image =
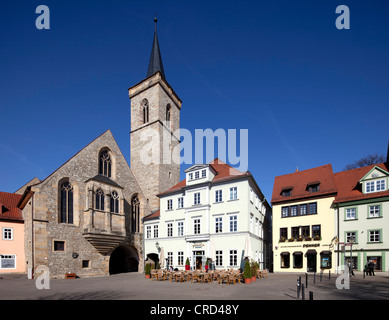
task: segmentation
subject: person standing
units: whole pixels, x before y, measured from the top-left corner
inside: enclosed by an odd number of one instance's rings
[[[369,264],[368,262],[369,275],[371,276],[371,275],[375,276],[374,271],[375,266],[374,262],[370,260]]]

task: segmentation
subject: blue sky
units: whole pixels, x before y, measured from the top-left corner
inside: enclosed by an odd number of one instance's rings
[[[389,99],[389,5],[387,1],[292,1],[288,0],[270,1],[102,1],[2,0],[0,14],[0,146],[2,153],[0,164],[0,191],[13,192],[35,176],[42,180],[104,131],[110,128],[129,163],[130,100],[127,89],[145,78],[150,54],[154,29],[154,12],[158,15],[158,36],[167,80],[182,100],[181,126],[192,131],[196,129],[249,129],[249,153],[248,166],[269,202],[275,176],[331,163],[335,172],[343,170],[345,166],[372,152],[386,155],[388,141]],[[342,4],[350,6],[351,30],[339,30],[335,27],[336,7]],[[35,8],[42,3],[50,8],[50,30],[35,29]]]

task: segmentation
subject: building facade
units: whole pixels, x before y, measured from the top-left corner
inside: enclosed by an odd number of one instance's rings
[[[150,212],[142,192],[133,175],[110,130],[108,130],[85,147],[44,180],[26,187],[19,204],[23,211],[25,238],[26,270],[32,278],[38,266],[48,266],[51,278],[63,278],[68,273],[74,273],[81,276],[103,275],[131,271],[138,271],[138,266],[142,264],[142,230],[141,219],[145,213]]]
[[[340,265],[348,265],[352,263],[354,270],[363,271],[367,263],[371,261],[375,264],[375,271],[389,271],[389,239],[388,235],[389,219],[389,167],[388,162],[379,164],[335,173],[335,178],[338,189],[338,194],[335,200],[335,206],[338,215],[339,231],[339,244],[337,250]]]
[[[337,265],[337,257],[335,253],[337,236],[336,216],[333,204],[337,192],[331,164],[323,166],[276,177],[274,184],[272,197],[273,217],[273,241],[274,263],[274,272],[319,272],[328,270],[335,272]]]
[[[0,274],[5,273],[24,273],[25,271],[24,233],[24,223],[21,209],[17,206],[22,196],[16,194],[0,192],[0,229],[1,233],[0,242]]]
[[[188,257],[191,269],[203,269],[207,260],[211,262],[212,267],[218,269],[243,268],[244,259],[248,257],[253,260],[257,261],[262,269],[270,269],[271,257],[271,244],[267,242],[265,232],[272,228],[267,225],[270,221],[271,209],[252,176],[249,172],[243,173],[231,167],[220,160],[216,159],[210,164],[204,165],[195,165],[185,170],[186,178],[171,189],[159,194],[161,209],[144,218],[144,240],[145,255],[152,260],[157,261],[166,267],[183,269]]]

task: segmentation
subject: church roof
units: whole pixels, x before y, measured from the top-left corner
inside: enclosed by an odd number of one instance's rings
[[[151,54],[147,73],[147,78],[159,71],[161,74],[163,79],[165,79],[165,76],[162,61],[159,45],[157,33],[157,20],[156,18],[154,19],[155,23],[155,29],[153,41]]]

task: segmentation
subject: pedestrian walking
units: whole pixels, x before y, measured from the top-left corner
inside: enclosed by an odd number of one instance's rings
[[[369,264],[368,265],[369,271],[369,275],[371,275],[375,276],[374,271],[375,266],[374,262],[370,260]]]

